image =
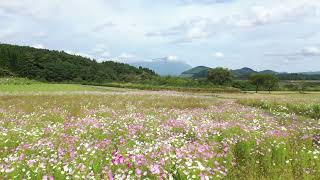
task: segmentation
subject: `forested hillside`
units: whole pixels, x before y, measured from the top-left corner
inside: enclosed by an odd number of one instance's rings
[[[55,51],[22,46],[4,44],[0,44],[0,76],[10,76],[25,77],[42,81],[57,82],[97,82],[120,81],[131,81],[150,78],[157,75],[152,71],[145,68],[136,68],[126,64],[109,61],[101,63],[99,63],[93,60],[79,56],[68,54],[62,51]]]

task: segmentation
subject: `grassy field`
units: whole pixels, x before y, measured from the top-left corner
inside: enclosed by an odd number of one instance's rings
[[[264,92],[256,94],[257,93],[235,94],[229,94],[227,98],[233,98],[237,99],[237,102],[244,105],[247,105],[264,109],[276,114],[279,113],[291,114],[303,116],[316,119],[320,119],[320,92],[310,92],[303,94],[298,93],[294,92],[274,92],[271,94]]]
[[[108,87],[120,88],[129,89],[148,90],[157,91],[172,91],[196,93],[239,93],[242,91],[239,89],[230,87],[218,86],[214,87],[210,86],[206,87],[192,87],[188,86],[188,87],[182,86],[178,86],[158,85],[144,84],[128,83],[109,83],[105,84],[97,84],[97,86]]]
[[[315,141],[314,135],[320,134],[319,120],[306,113],[300,114],[289,108],[289,104],[316,105],[320,103],[320,94],[314,93],[306,94],[282,93],[266,94],[241,93],[235,94],[216,94],[184,93],[165,91],[144,91],[74,85],[32,84],[4,84],[0,85],[0,139],[0,179],[156,179],[320,179],[320,150]],[[277,103],[289,110],[277,110],[252,103],[253,102]]]

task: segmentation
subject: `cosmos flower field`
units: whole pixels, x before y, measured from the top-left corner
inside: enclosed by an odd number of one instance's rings
[[[239,103],[233,99],[215,97],[210,95],[167,92],[133,91],[115,91],[104,92],[99,91],[75,92],[12,94],[0,94],[0,179],[44,179],[48,180],[57,179],[199,179],[203,180],[212,179],[320,179],[320,149],[316,139],[320,129],[319,119],[299,116],[293,113],[280,112],[276,113],[263,109]]]

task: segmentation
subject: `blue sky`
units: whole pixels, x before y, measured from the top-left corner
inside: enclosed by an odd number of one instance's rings
[[[320,71],[320,0],[314,0],[178,0],[67,0],[0,0],[0,42],[33,46],[39,48],[62,50],[75,54],[79,54],[101,60],[111,59],[123,62],[130,62],[140,60],[148,60],[161,57],[171,57],[167,59],[184,61],[193,66],[204,65],[212,67],[221,66],[231,68],[251,67],[258,70],[269,69],[292,72],[307,71]]]

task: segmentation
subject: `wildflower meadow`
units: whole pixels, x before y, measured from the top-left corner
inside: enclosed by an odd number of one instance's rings
[[[154,92],[150,91],[98,90],[83,88],[87,91],[66,91],[31,93],[1,93],[0,98],[0,179],[41,179],[45,180],[62,179],[197,179],[205,180],[212,179],[320,179],[320,159],[319,136],[320,124],[318,119],[287,111],[280,111],[275,114],[275,109],[269,110],[237,101],[242,95],[234,99],[228,97],[226,93],[223,98],[208,94],[192,94],[164,91]]]

